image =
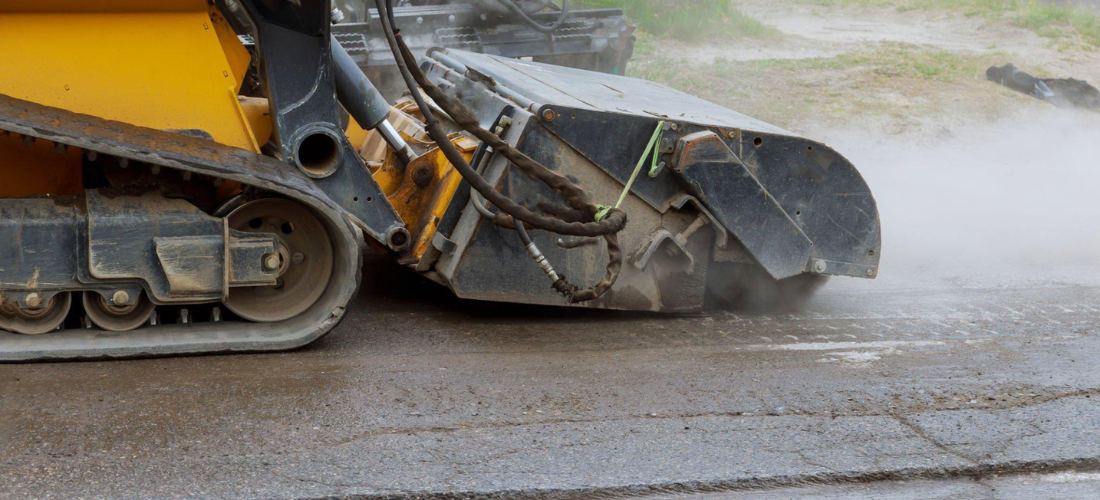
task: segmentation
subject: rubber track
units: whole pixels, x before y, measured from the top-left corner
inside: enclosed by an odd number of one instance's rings
[[[295,169],[273,158],[206,140],[85,115],[0,95],[0,130],[122,158],[234,181],[264,189],[295,200],[313,209],[326,225],[333,240],[336,262],[333,279],[323,297],[307,312],[286,322],[261,324],[241,322],[227,322],[147,327],[124,333],[109,333],[96,330],[71,330],[36,336],[27,336],[0,332],[0,362],[73,359],[158,356],[226,352],[287,350],[306,345],[332,330],[344,318],[347,305],[355,297],[360,279],[362,259],[362,233],[344,216],[343,211],[306,177]]]

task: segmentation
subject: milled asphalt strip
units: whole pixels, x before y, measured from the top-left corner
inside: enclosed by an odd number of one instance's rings
[[[585,438],[567,424],[536,425],[514,432],[528,435],[509,437],[509,443],[526,442],[532,445],[519,449],[496,445],[477,430],[397,436],[361,444],[382,454],[398,449],[415,452],[419,445],[454,451],[442,461],[450,465],[439,469],[439,464],[393,463],[384,470],[365,471],[361,477],[372,486],[341,478],[346,495],[310,498],[391,499],[516,499],[541,498],[561,500],[723,492],[810,485],[864,483],[876,481],[984,477],[999,475],[1100,470],[1100,402],[1084,396],[1057,400],[1033,406],[995,410],[946,410],[910,414],[901,419],[888,416],[835,418],[799,416],[745,417],[690,417],[678,422],[642,420],[632,423],[629,430],[599,429],[601,422],[585,425]],[[444,483],[428,480],[430,490],[384,493],[403,490],[396,483],[378,484],[401,471],[414,473],[419,478],[447,478]],[[533,488],[522,490],[497,490],[492,486],[520,476]],[[571,452],[573,446],[584,445],[584,454]],[[603,436],[607,439],[595,443],[591,436]]]
[[[935,480],[964,478],[979,479],[994,477],[1007,478],[1032,474],[1083,473],[1100,472],[1100,459],[1077,459],[1054,462],[1034,462],[941,469],[910,469],[859,474],[834,473],[776,477],[730,481],[675,483],[652,485],[638,485],[598,489],[556,490],[518,490],[494,492],[418,493],[399,494],[304,497],[299,500],[553,500],[622,499],[656,497],[666,497],[672,495],[698,495],[719,493],[756,491],[795,487],[861,484],[889,481]]]

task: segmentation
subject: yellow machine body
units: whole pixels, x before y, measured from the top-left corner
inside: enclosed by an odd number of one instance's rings
[[[360,154],[370,168],[373,178],[385,194],[388,201],[398,214],[412,237],[410,252],[402,259],[402,263],[414,263],[419,261],[429,249],[433,237],[462,180],[461,175],[446,158],[439,148],[430,143],[422,124],[422,116],[411,98],[403,98],[397,102],[388,118],[406,141],[426,151],[407,165],[402,165],[378,133],[365,131],[352,120],[347,132],[350,142],[359,145]],[[449,139],[469,162],[479,142],[464,134],[454,133]]]
[[[23,69],[0,74],[0,94],[103,118],[163,130],[201,131],[220,143],[258,152],[271,134],[272,124],[267,99],[238,97],[251,57],[223,16],[204,0],[105,0],[91,3],[83,0],[45,0],[33,2],[0,0],[0,67]],[[406,168],[398,165],[379,138],[352,122],[346,134],[353,144],[375,143],[365,157],[382,189],[413,235],[413,255],[420,257],[426,252],[437,225],[459,184],[460,176],[435,148]],[[69,196],[84,191],[80,151],[59,149],[45,142],[33,143],[15,135],[0,137],[0,175],[7,181],[0,184],[0,197]],[[407,98],[399,108],[409,137],[423,134],[415,120],[415,105]],[[456,135],[454,139],[468,158],[477,144]],[[425,185],[416,185],[413,176],[426,169],[431,180]]]
[[[94,2],[79,0],[0,0],[0,67],[8,68],[0,74],[0,94],[90,115],[163,130],[195,130],[207,133],[217,142],[258,152],[269,131],[265,103],[242,105],[237,96],[251,57],[223,17],[203,0],[101,0]],[[82,189],[79,151],[55,152],[51,144],[25,145],[21,138],[0,138],[0,197],[78,194]]]

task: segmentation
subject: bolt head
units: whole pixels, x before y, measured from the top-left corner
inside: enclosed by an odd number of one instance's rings
[[[542,111],[542,118],[546,121],[553,121],[556,117],[556,113],[551,109],[548,108]]]
[[[130,298],[127,292],[122,290],[117,290],[113,295],[111,300],[114,305],[119,306],[125,305],[129,302]]]
[[[815,260],[813,266],[814,272],[819,273],[824,273],[827,269],[827,263],[823,260]]]
[[[277,270],[280,266],[281,262],[277,254],[271,254],[266,256],[264,260],[264,265],[267,270],[272,271]]]
[[[25,300],[26,304],[29,308],[39,308],[42,304],[43,300],[40,294],[36,293],[32,293],[27,296]]]
[[[871,278],[875,277],[876,274],[876,270],[874,269],[868,269],[866,272],[866,276],[870,278]]]
[[[425,187],[430,184],[432,178],[432,174],[430,170],[426,168],[421,168],[415,172],[413,179],[415,184],[421,187]]]

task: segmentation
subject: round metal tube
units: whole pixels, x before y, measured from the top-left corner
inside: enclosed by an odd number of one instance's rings
[[[357,123],[365,129],[378,130],[384,139],[395,151],[399,160],[406,165],[416,156],[411,148],[390,123],[386,120],[391,108],[389,104],[336,39],[334,35],[330,35],[330,44],[334,66],[335,80],[338,100]]]
[[[407,165],[416,155],[412,149],[388,120],[382,120],[376,129],[387,143],[393,148],[401,161]]]
[[[374,129],[385,120],[390,111],[390,105],[336,39],[334,35],[330,35],[330,46],[334,68],[337,96],[340,102],[357,123],[365,129]]]

